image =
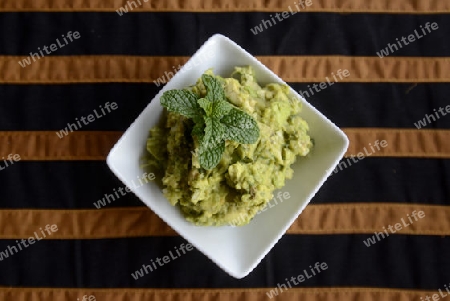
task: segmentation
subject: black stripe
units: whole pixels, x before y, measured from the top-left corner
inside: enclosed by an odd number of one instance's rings
[[[153,84],[82,84],[78,85],[0,85],[0,94],[2,98],[0,105],[0,111],[5,113],[0,120],[0,130],[53,130],[58,131],[66,127],[68,123],[75,123],[76,118],[86,117],[96,109],[100,114],[100,105],[104,107],[106,102],[117,102],[118,108],[110,113],[81,128],[81,130],[117,130],[124,131],[138,116],[157,93],[159,89]]]
[[[317,275],[297,285],[290,284],[294,287],[316,287],[361,286],[437,290],[449,282],[450,270],[443,267],[449,267],[450,238],[431,236],[414,236],[398,235],[388,237],[367,248],[363,242],[371,235],[332,235],[315,236],[287,235],[281,239],[275,247],[251,274],[242,280],[237,280],[229,276],[197,250],[190,251],[136,280],[131,275],[143,265],[169,254],[168,252],[186,242],[181,237],[161,237],[126,239],[39,241],[0,262],[0,283],[5,286],[117,288],[121,287],[180,288],[202,288],[207,283],[209,288],[238,288],[261,287],[271,288],[287,282],[286,278],[296,277],[306,271],[311,275],[309,265],[325,262],[329,268]],[[17,244],[12,240],[1,240],[0,251]]]
[[[5,13],[0,15],[0,54],[17,55],[26,55],[54,42],[69,31],[78,31],[81,37],[50,55],[111,54],[150,55],[192,55],[207,38],[216,33],[221,33],[228,36],[255,55],[324,55],[333,54],[375,56],[377,52],[400,39],[412,34],[427,22],[436,22],[440,28],[395,52],[396,56],[448,56],[450,49],[442,43],[450,34],[450,18],[446,15],[343,14],[331,13],[299,13],[255,35],[249,30],[270,17],[269,13],[136,13],[120,16],[115,13]]]
[[[369,157],[331,176],[313,199],[311,204],[330,203],[370,202],[416,203],[442,205],[448,205],[450,198],[450,186],[445,184],[450,182],[450,160],[428,159],[419,159],[373,158]],[[113,190],[124,186],[112,173],[104,162],[86,161],[59,162],[55,161],[42,162],[22,161],[11,166],[0,172],[0,182],[2,186],[1,208],[82,208],[95,209],[94,203],[103,197],[105,193],[112,194]],[[131,193],[111,203],[106,207],[139,206],[143,204]]]
[[[450,112],[450,100],[447,96],[450,92],[450,84],[417,84],[367,83],[337,83],[313,95],[309,93],[309,97],[304,92],[310,92],[308,88],[312,88],[312,84],[293,84],[292,87],[299,92],[315,107],[340,127],[381,127],[404,128],[416,128],[415,124],[429,115],[435,114],[434,110],[443,109],[443,114],[438,113],[439,117],[436,121],[429,117],[432,122],[427,124],[426,128],[433,128],[450,129],[450,114],[445,111],[446,107]]]
[[[0,130],[59,130],[74,122],[76,118],[86,117],[101,105],[104,106],[106,102],[115,102],[119,105],[117,110],[83,127],[82,130],[117,130],[124,131],[155,96],[161,87],[157,87],[153,84],[129,84],[121,83],[115,84],[42,85],[0,85],[0,94],[2,98],[0,105],[0,110],[3,114],[0,120]],[[376,127],[415,128],[414,124],[425,118],[425,114],[432,114],[434,109],[444,108],[449,105],[450,84],[420,84],[416,86],[409,84],[387,84],[337,83],[309,97],[305,94],[306,99],[326,116],[341,127]],[[426,128],[443,128],[450,129],[450,116],[443,116],[439,114],[441,118],[430,124]],[[297,91],[308,91],[308,84],[294,83],[290,85]]]
[[[30,161],[26,162],[22,161],[8,167],[4,170],[0,172],[0,182],[4,183],[2,190],[1,207],[6,208],[29,208],[33,209],[46,208],[81,208],[96,209],[93,203],[103,198],[105,194],[114,194],[113,189],[117,189],[125,185],[110,171],[105,162],[100,161],[68,162],[36,162]],[[107,205],[107,207],[136,206],[140,206],[143,204],[133,193],[129,193],[124,196]]]
[[[441,205],[448,205],[450,198],[450,186],[446,184],[450,182],[450,160],[403,158],[373,158],[367,157],[336,173],[331,176],[313,199],[312,203],[320,203],[369,202],[373,203],[380,202],[419,203]]]

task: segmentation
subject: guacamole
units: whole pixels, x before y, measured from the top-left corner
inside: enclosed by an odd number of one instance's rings
[[[248,224],[251,220],[273,197],[273,190],[283,188],[286,179],[292,178],[293,172],[290,166],[295,162],[297,156],[306,156],[312,148],[312,142],[308,132],[308,124],[300,117],[301,103],[291,94],[287,86],[273,83],[261,88],[256,81],[252,67],[235,67],[232,77],[228,78],[213,75],[211,70],[204,72],[215,77],[222,83],[227,101],[254,118],[259,128],[259,138],[255,144],[243,144],[233,141],[225,141],[225,150],[217,166],[209,170],[202,168],[198,158],[199,141],[191,134],[194,126],[193,121],[177,113],[167,111],[162,125],[150,129],[150,136],[147,142],[147,149],[149,153],[148,165],[159,166],[162,171],[163,194],[174,206],[178,204],[185,218],[196,225],[209,226],[233,225],[238,226]],[[200,78],[194,86],[187,88],[200,97],[205,97],[207,92]]]

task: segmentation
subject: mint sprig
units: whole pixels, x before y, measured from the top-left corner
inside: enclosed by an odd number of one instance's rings
[[[222,83],[215,77],[204,73],[201,78],[206,90],[206,96],[202,98],[196,94],[188,90],[169,90],[162,94],[161,101],[161,105],[171,111],[184,116],[194,121],[194,126],[191,134],[197,137],[199,142],[199,162],[202,168],[209,170],[215,167],[220,161],[225,150],[225,140],[232,140],[244,144],[252,144],[257,142],[260,134],[258,124],[252,116],[234,106],[226,100],[225,92]]]
[[[198,120],[202,118],[201,109],[197,102],[198,96],[192,92],[187,90],[171,90],[164,92],[160,100],[162,106],[166,107],[170,111],[177,113],[186,117],[194,120]]]

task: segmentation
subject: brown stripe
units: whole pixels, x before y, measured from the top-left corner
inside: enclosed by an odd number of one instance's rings
[[[153,236],[169,236],[177,234],[147,207],[128,208],[95,209],[85,210],[0,210],[0,239],[24,239],[33,236],[35,232],[42,237],[40,229],[47,225],[56,224],[59,230],[46,238],[51,239],[90,239]],[[412,204],[352,204],[309,205],[288,230],[287,234],[371,234],[383,231],[383,227],[393,226],[397,223],[406,223],[398,233],[414,235],[450,235],[450,207]],[[411,215],[413,211],[424,211],[425,217],[416,220],[411,217],[412,224],[409,220],[407,214]]]
[[[54,132],[46,131],[26,131],[8,132],[0,132],[0,157],[6,157],[10,154],[19,154],[22,160],[105,160],[109,151],[121,136],[123,132],[91,131],[76,131],[61,139]],[[450,130],[426,130],[404,129],[366,128],[345,128],[344,131],[350,139],[350,145],[346,156],[355,155],[362,152],[365,156],[384,157],[417,157],[440,158],[450,158]],[[375,145],[377,140],[386,140],[387,148],[379,147],[380,151]]]
[[[81,288],[6,288],[0,288],[0,298],[3,300],[26,301],[39,301],[44,300],[48,301],[71,300],[81,299],[84,295],[88,296],[93,295],[97,301],[136,301],[147,300],[170,301],[176,300],[191,301],[203,300],[204,301],[220,300],[227,301],[258,301],[268,299],[266,293],[274,288],[238,288],[208,289],[204,288],[200,289],[169,289],[117,288],[103,289]],[[390,301],[421,301],[420,297],[430,296],[438,292],[436,291],[414,290],[383,288],[351,288],[342,287],[338,288],[292,288],[284,291],[280,300],[287,301],[312,301],[316,300],[327,301],[367,300]]]
[[[115,56],[97,55],[99,56],[49,56],[40,59],[23,68],[17,63],[25,57],[9,56],[0,56],[0,83],[21,84],[39,83],[44,84],[118,82],[146,82],[150,83],[163,76],[165,71],[173,71],[172,67],[184,64],[189,57],[169,57]],[[450,82],[450,57],[387,57],[380,60],[374,52],[374,57],[322,56],[262,56],[258,57],[262,63],[266,65],[287,82],[325,82],[327,77],[333,82],[333,74],[337,74],[338,70],[348,70],[350,74],[347,78],[342,76],[335,78],[340,82]]]
[[[450,158],[450,130],[427,130],[405,129],[366,128],[348,128],[343,129],[350,140],[350,144],[346,156],[355,156],[361,153],[366,156],[369,154],[378,157],[416,157],[439,158]],[[381,141],[386,139],[387,147],[375,146],[377,140]]]
[[[227,301],[258,301],[268,299],[266,293],[274,288],[238,288],[208,289],[204,288],[200,289],[155,289],[117,288],[103,289],[81,288],[11,288],[5,287],[0,289],[0,298],[3,300],[26,301],[39,301],[44,300],[49,301],[72,300],[81,299],[85,295],[89,296],[93,295],[97,301],[136,301],[147,300],[170,301],[176,300],[191,301],[203,300],[204,301],[220,300]],[[420,297],[430,296],[438,292],[436,291],[414,290],[383,288],[351,288],[342,287],[338,288],[292,288],[284,291],[280,300],[287,301],[312,301],[316,300],[327,301],[367,300],[390,301],[421,301]]]
[[[113,146],[121,136],[123,132],[109,132],[105,131],[97,132],[80,131],[71,133],[67,136],[60,139],[55,132],[45,131],[18,131],[16,132],[0,132],[0,157],[6,157],[10,154],[19,154],[22,160],[105,160],[108,153]]]
[[[144,0],[134,0],[138,7],[128,11],[133,12],[171,12],[175,11],[184,12],[250,12],[254,11],[273,12],[278,12],[287,11],[290,5],[295,12],[296,8],[293,0],[250,0],[246,1],[234,0],[213,1],[155,0],[144,2]],[[354,13],[358,12],[377,13],[407,13],[411,14],[418,13],[424,14],[439,13],[448,13],[450,10],[450,2],[446,0],[379,0],[375,1],[359,0],[313,0],[312,5],[303,10],[299,5],[300,11],[309,12],[341,12]],[[92,11],[113,12],[126,4],[127,0],[3,0],[0,6],[0,12],[5,11],[49,11],[53,12],[74,11]]]

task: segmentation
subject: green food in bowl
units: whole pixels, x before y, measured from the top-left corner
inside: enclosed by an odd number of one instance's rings
[[[148,165],[158,167],[162,172],[163,193],[173,206],[179,204],[183,214],[187,220],[197,225],[208,226],[232,225],[237,226],[248,224],[251,220],[273,197],[273,190],[283,188],[286,179],[292,178],[294,172],[290,166],[296,161],[297,156],[306,156],[312,148],[312,142],[308,132],[308,124],[300,117],[301,103],[290,92],[287,86],[274,83],[267,85],[263,88],[258,85],[252,67],[235,67],[235,71],[230,78],[215,77],[210,69],[193,86],[182,90],[166,91],[160,101],[168,110],[163,124],[151,129],[147,144],[149,154]]]

